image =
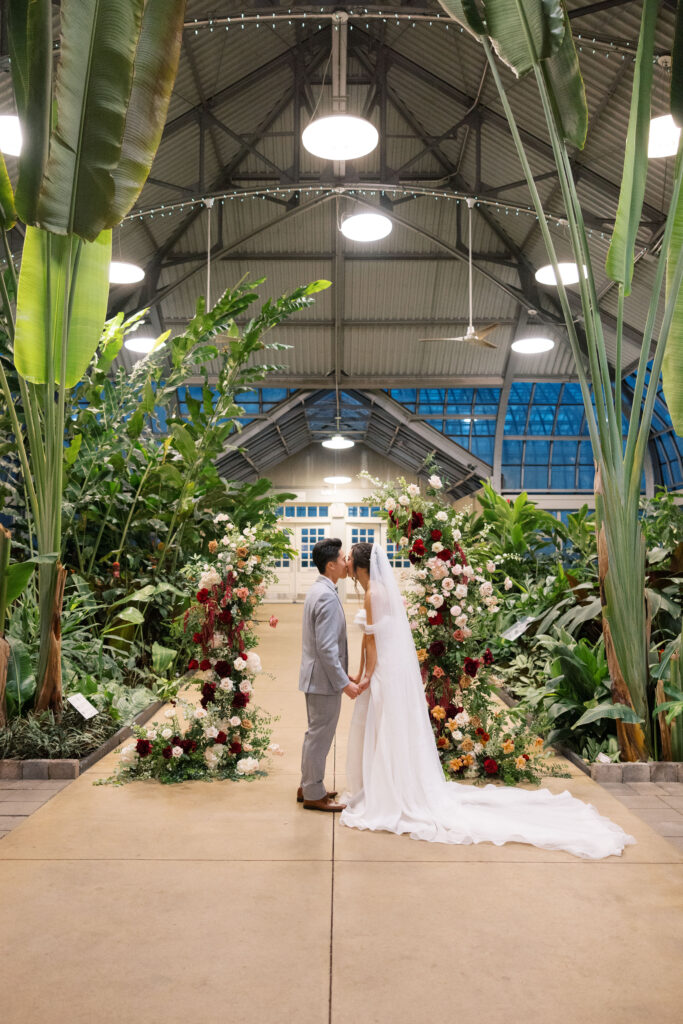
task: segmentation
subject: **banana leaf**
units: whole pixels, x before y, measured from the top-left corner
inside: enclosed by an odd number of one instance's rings
[[[626,705],[617,703],[604,703],[596,706],[585,712],[572,726],[574,730],[583,725],[602,719],[617,719],[629,723],[642,723],[643,720],[634,709]]]
[[[18,292],[14,354],[16,368],[25,379],[33,383],[59,382],[65,288],[67,276],[75,265],[77,252],[80,247],[77,275],[71,277],[72,287],[65,373],[65,386],[71,388],[80,381],[98,345],[106,314],[109,286],[108,274],[111,257],[111,231],[104,231],[93,243],[81,242],[67,236],[57,236],[30,226],[26,230]]]
[[[606,262],[606,273],[610,279],[623,285],[625,297],[630,294],[633,273],[635,244],[642,211],[648,165],[648,147],[655,30],[659,4],[659,0],[644,0],[640,33],[635,66],[630,113],[619,201],[616,220]]]
[[[670,329],[662,365],[663,389],[674,427],[678,436],[683,436],[683,335],[683,289],[677,297],[674,315]],[[672,115],[677,124],[683,124],[683,5],[678,5],[672,60],[671,109]],[[667,260],[666,275],[666,291],[668,300],[677,259],[683,246],[683,193],[681,193],[677,205]],[[683,158],[680,151],[676,163]]]
[[[14,196],[3,155],[0,152],[0,228],[9,231],[14,225],[16,221],[16,214]]]

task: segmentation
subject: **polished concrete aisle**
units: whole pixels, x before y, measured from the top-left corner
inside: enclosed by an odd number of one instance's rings
[[[301,605],[269,607],[281,620],[275,631],[263,625],[262,662],[275,678],[259,680],[258,701],[279,717],[272,738],[285,749],[266,780],[162,786],[152,783],[96,788],[92,782],[114,770],[114,753],[53,798],[0,842],[0,1020],[5,1024],[111,1024],[125,1020],[164,1024],[210,1021],[234,1024],[421,1024],[425,1022],[483,1020],[488,1024],[678,1024],[682,1002],[683,878],[681,853],[606,791],[580,773],[546,783],[553,790],[567,788],[621,824],[639,840],[620,857],[594,863],[517,844],[456,847],[414,842],[406,837],[347,831],[330,815],[306,811],[295,803],[300,743],[305,724],[304,702],[296,687]],[[346,698],[334,763],[331,756],[327,782],[341,788],[344,740],[352,706]]]

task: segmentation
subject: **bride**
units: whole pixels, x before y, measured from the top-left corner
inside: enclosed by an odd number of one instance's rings
[[[348,827],[410,834],[413,839],[453,844],[521,842],[550,850],[565,850],[579,857],[596,859],[618,854],[636,840],[589,805],[573,797],[567,790],[555,795],[545,788],[533,791],[488,785],[481,788],[445,780],[435,745],[412,634],[393,570],[382,547],[362,542],[353,546],[349,559],[349,572],[365,589],[365,606],[356,619],[364,632],[361,695],[356,699],[348,744],[346,809],[342,812],[340,821]]]

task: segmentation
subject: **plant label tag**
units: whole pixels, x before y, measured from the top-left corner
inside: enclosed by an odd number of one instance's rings
[[[530,624],[536,618],[533,616],[526,616],[519,620],[501,634],[501,638],[512,641],[516,639],[524,633]]]
[[[85,698],[84,694],[78,693],[67,697],[67,702],[73,706],[82,716],[86,720],[91,718],[98,714],[97,708]]]

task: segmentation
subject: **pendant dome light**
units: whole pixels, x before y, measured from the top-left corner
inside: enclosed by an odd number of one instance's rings
[[[2,115],[0,118],[0,150],[4,155],[19,156],[22,148],[22,133],[19,118],[15,115]]]
[[[127,284],[136,283],[144,279],[145,275],[144,269],[138,265],[133,263],[115,260],[110,263],[109,274],[109,281],[113,284]]]
[[[376,148],[379,140],[377,129],[367,119],[348,113],[346,95],[348,14],[344,11],[337,11],[334,16],[332,28],[332,49],[328,63],[332,61],[332,111],[328,116],[316,117],[324,89],[326,68],[323,77],[320,94],[311,120],[302,133],[302,143],[305,149],[313,155],[339,164],[365,156]]]
[[[346,216],[342,221],[340,227],[341,232],[350,240],[362,242],[371,242],[385,238],[391,233],[393,225],[391,219],[384,214],[379,212],[366,211]]]

